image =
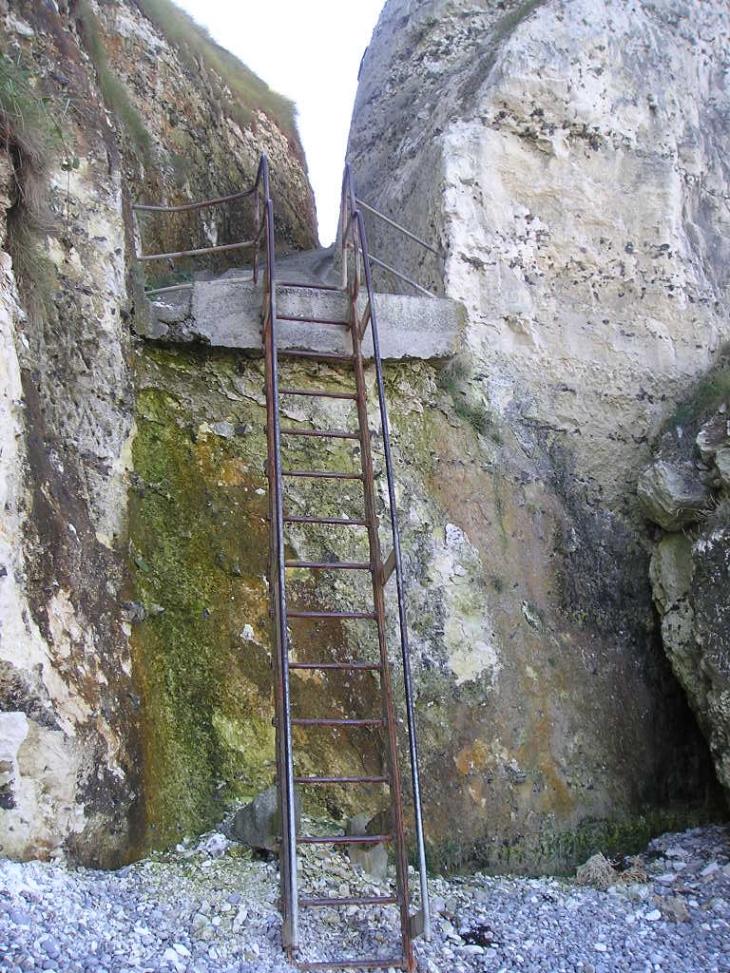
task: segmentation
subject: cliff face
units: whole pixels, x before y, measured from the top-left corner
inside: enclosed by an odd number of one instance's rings
[[[551,431],[575,458],[580,479],[614,508],[623,508],[638,468],[649,456],[642,438],[656,430],[670,399],[710,363],[727,330],[729,215],[722,201],[729,185],[726,52],[730,24],[725,4],[604,3],[600,0],[488,3],[393,0],[387,4],[363,62],[348,151],[364,200],[399,215],[421,236],[440,242],[445,252],[444,287],[470,309],[470,352],[490,369],[480,391],[498,411],[527,427]],[[373,249],[390,244],[374,230]],[[406,264],[418,262],[418,250],[408,249]]]
[[[465,352],[455,366],[429,381],[407,377],[420,416],[398,429],[406,449],[404,505],[409,527],[412,615],[421,662],[419,710],[425,746],[427,819],[441,841],[451,816],[454,853],[490,860],[525,854],[534,868],[541,856],[601,821],[619,822],[689,803],[709,785],[707,756],[663,657],[647,584],[648,544],[635,499],[635,482],[662,419],[728,336],[728,143],[727,43],[730,19],[725,5],[548,0],[541,3],[389,0],[364,58],[348,148],[360,197],[443,249],[442,264],[374,221],[367,223],[373,253],[464,303],[468,312]],[[445,521],[454,561],[444,565],[436,525]],[[441,430],[439,408],[459,433]]]
[[[232,192],[251,183],[261,150],[271,154],[279,195],[290,202],[279,207],[278,243],[305,248],[316,243],[313,200],[292,120],[292,109],[251,75],[184,44],[177,32],[162,30],[171,9],[166,3],[45,3],[0,2],[3,56],[0,68],[0,193],[2,400],[0,411],[2,520],[0,524],[0,842],[2,854],[24,857],[68,851],[84,862],[112,864],[132,853],[144,823],[140,687],[130,651],[127,490],[135,428],[130,336],[140,309],[133,300],[134,234],[130,200],[180,202]],[[170,249],[196,232],[205,242],[241,239],[243,217],[193,226],[169,225],[146,234],[145,245]],[[248,102],[232,86],[244,77]]]
[[[714,4],[660,4],[415,2],[390,0],[366,57],[350,143],[360,194],[445,249],[444,267],[397,243],[405,271],[424,274],[467,305],[466,351],[450,366],[403,362],[386,368],[405,557],[423,760],[427,836],[436,862],[536,870],[568,866],[592,848],[624,850],[651,831],[718,808],[709,758],[662,652],[651,606],[647,546],[628,494],[666,404],[727,332],[726,216],[727,92],[723,85],[728,13]],[[265,582],[262,367],[225,350],[150,348],[133,337],[145,331],[135,278],[132,200],[177,202],[226,194],[251,183],[261,149],[271,156],[280,246],[313,246],[313,204],[287,105],[198,35],[165,0],[61,3],[0,0],[7,57],[0,62],[0,198],[8,218],[0,297],[0,458],[0,841],[3,853],[20,857],[69,851],[82,861],[112,865],[148,841],[169,842],[215,821],[216,796],[240,797],[272,779],[270,640]],[[141,221],[145,250],[239,240],[251,227],[244,208],[206,218]],[[292,696],[313,715],[372,712],[374,689],[368,678],[335,684],[293,678]],[[298,740],[303,769],[379,773],[374,739],[358,745],[305,736]],[[357,593],[328,577],[293,580],[299,603],[346,607]],[[356,625],[324,625],[314,634],[325,658],[365,649]],[[322,387],[345,388],[338,370],[313,363],[282,368],[282,380],[297,388],[303,372]],[[347,424],[347,414],[286,404],[290,421]],[[334,818],[366,809],[343,787],[317,809]],[[311,531],[295,528],[289,546],[303,561],[317,555]],[[355,515],[361,497],[333,494],[317,510]],[[331,538],[332,551],[348,561],[364,559],[356,541]],[[308,485],[293,485],[292,510],[312,510]],[[374,249],[392,260],[392,241],[373,234]],[[352,459],[330,444],[332,469]],[[295,650],[312,632],[293,630]],[[297,460],[315,462],[306,443]]]

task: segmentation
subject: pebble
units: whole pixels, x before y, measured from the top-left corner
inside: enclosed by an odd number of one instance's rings
[[[730,830],[718,826],[658,837],[636,863],[642,882],[631,884],[620,879],[605,892],[567,879],[475,875],[431,878],[433,940],[415,942],[419,973],[693,973],[728,973],[730,966]],[[277,867],[261,860],[216,832],[194,845],[183,843],[174,852],[153,856],[112,874],[71,867],[60,862],[19,864],[0,859],[0,973],[46,970],[79,973],[285,973],[292,970],[281,949]],[[397,912],[375,908],[360,912],[348,908],[344,924],[337,910],[314,910],[301,916],[302,959],[324,962],[334,954],[388,957],[397,939]],[[301,888],[375,895],[386,892],[388,878],[380,883],[353,869],[338,851],[302,849]]]

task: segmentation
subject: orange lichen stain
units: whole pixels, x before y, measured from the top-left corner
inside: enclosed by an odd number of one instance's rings
[[[464,776],[484,768],[493,762],[493,756],[487,744],[484,741],[476,739],[472,744],[461,749],[455,757],[456,769]]]
[[[218,470],[218,479],[224,486],[241,486],[250,484],[251,476],[247,465],[239,459],[235,458],[225,461]]]
[[[544,709],[531,719],[527,732],[527,741],[520,751],[518,759],[523,767],[537,766],[548,786],[544,796],[550,810],[559,815],[568,815],[575,810],[575,798],[563,779],[553,757],[553,726]]]

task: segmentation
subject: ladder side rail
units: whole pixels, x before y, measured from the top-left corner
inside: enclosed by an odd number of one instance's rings
[[[290,956],[298,948],[298,906],[296,844],[296,823],[293,772],[287,617],[286,604],[282,485],[277,354],[274,229],[273,203],[269,195],[268,166],[264,155],[261,166],[264,200],[267,260],[264,290],[265,295],[264,308],[266,367],[268,390],[267,402],[270,511],[271,515],[271,555],[270,571],[275,621],[274,625],[276,669],[277,730],[278,742],[277,750],[279,801],[282,830],[281,869],[283,928],[282,933],[283,944]]]
[[[396,839],[395,846],[398,906],[400,906],[403,954],[409,971],[415,969],[411,937],[407,861],[405,852],[402,790],[397,748],[395,713],[386,638],[384,588],[380,572],[376,569],[372,573],[373,601],[377,618],[378,640],[381,665],[381,688],[382,716],[386,725],[387,757],[390,780],[391,828]],[[350,321],[357,395],[357,405],[361,439],[361,462],[363,474],[366,518],[368,529],[371,563],[380,565],[381,555],[375,497],[373,468],[363,361],[355,292],[354,287],[350,292]],[[358,250],[357,241],[357,225],[353,222],[353,242],[356,256]]]
[[[358,249],[361,253],[365,282],[370,309],[370,326],[372,331],[373,353],[376,375],[390,509],[390,518],[393,543],[401,646],[412,779],[414,813],[416,832],[423,921],[423,935],[426,940],[430,939],[430,917],[420,783],[414,709],[402,564],[388,421],[374,297],[364,221],[361,212],[357,207],[351,167],[347,164],[344,183],[347,184],[353,221],[357,223],[356,235],[359,246],[353,245],[356,267],[359,263]]]

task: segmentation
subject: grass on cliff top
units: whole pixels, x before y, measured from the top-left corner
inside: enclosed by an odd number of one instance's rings
[[[298,146],[294,103],[273,91],[235,56],[215,42],[206,30],[170,0],[135,0],[138,7],[178,51],[182,60],[191,71],[198,73],[198,61],[202,62],[208,70],[220,104],[233,119],[248,128],[251,124],[256,111],[261,110],[271,118],[290,140],[293,147]]]
[[[84,41],[97,73],[100,87],[104,100],[122,122],[125,131],[139,150],[145,163],[149,165],[153,162],[151,137],[141,117],[123,84],[110,68],[102,32],[97,19],[87,0],[80,0],[78,11]]]

